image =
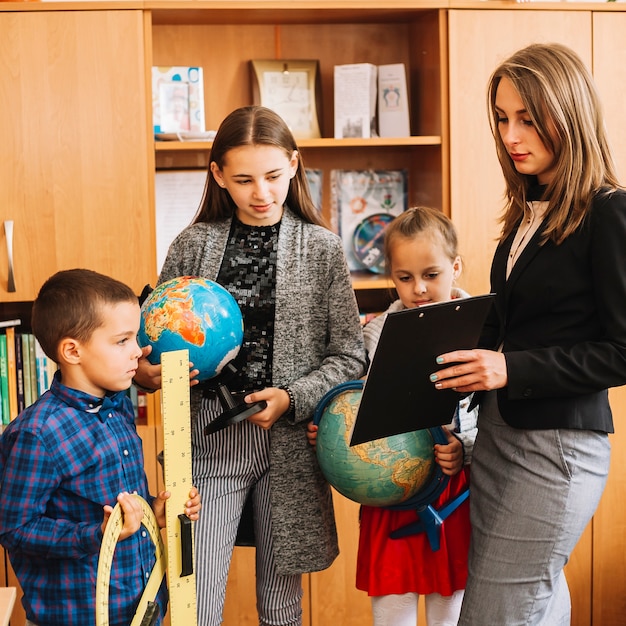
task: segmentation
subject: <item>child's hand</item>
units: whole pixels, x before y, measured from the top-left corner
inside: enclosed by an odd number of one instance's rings
[[[159,528],[164,528],[166,525],[165,504],[166,500],[170,498],[171,494],[167,491],[161,491],[154,500],[152,506]],[[196,488],[192,487],[189,493],[189,499],[185,503],[184,513],[190,520],[195,521],[198,519],[201,506],[201,501],[200,496]]]
[[[463,468],[463,448],[461,443],[446,427],[442,427],[445,433],[449,444],[435,444],[434,448],[435,454],[435,460],[441,468],[443,473],[449,476],[457,474]]]
[[[248,417],[248,421],[266,430],[270,429],[277,420],[288,410],[290,401],[289,396],[285,390],[275,387],[268,387],[261,390],[249,394],[244,397],[245,403],[252,403],[266,401],[266,407],[260,411]]]
[[[127,492],[117,495],[117,502],[121,505],[123,526],[118,539],[121,540],[125,539],[139,530],[144,515],[141,503],[134,495]],[[109,505],[104,505],[104,519],[101,527],[103,535],[114,508]]]
[[[316,447],[316,443],[318,427],[312,421],[307,424],[307,432],[306,434],[308,442],[315,448]]]

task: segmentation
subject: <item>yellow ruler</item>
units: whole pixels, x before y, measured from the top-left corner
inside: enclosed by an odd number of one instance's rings
[[[162,410],[164,445],[164,475],[165,489],[172,494],[166,503],[166,529],[168,585],[170,597],[170,613],[172,626],[195,626],[197,622],[196,601],[196,582],[194,568],[193,529],[192,523],[184,513],[184,504],[189,498],[189,493],[192,486],[191,430],[189,382],[189,359],[187,349],[163,353],[161,358],[162,372]]]
[[[164,488],[172,494],[166,503],[166,537],[167,549],[165,549],[155,516],[149,504],[138,495],[143,511],[142,525],[146,528],[155,546],[156,563],[151,573],[132,622],[130,626],[149,626],[154,623],[158,610],[154,602],[167,568],[170,619],[172,626],[197,626],[196,599],[196,583],[194,569],[193,524],[184,513],[184,504],[189,498],[189,492],[192,486],[190,402],[189,397],[189,362],[187,350],[162,353],[162,411],[164,442]],[[98,565],[96,587],[96,626],[109,626],[109,594],[110,574],[115,548],[123,526],[122,508],[117,503],[110,517],[102,542]]]

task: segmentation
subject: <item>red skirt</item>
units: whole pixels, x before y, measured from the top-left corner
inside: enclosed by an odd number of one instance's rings
[[[467,577],[467,565],[470,535],[469,500],[465,501],[445,519],[441,527],[440,549],[436,551],[432,550],[425,532],[398,539],[390,539],[390,533],[419,519],[415,510],[399,511],[379,507],[361,506],[359,543],[357,560],[356,587],[372,596],[376,596],[414,592],[420,595],[427,595],[435,592],[447,597],[456,591],[465,588]],[[466,465],[463,470],[450,479],[446,488],[433,505],[436,510],[462,492],[469,482],[469,469]]]

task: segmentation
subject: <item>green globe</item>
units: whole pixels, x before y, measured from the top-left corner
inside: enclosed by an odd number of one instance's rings
[[[318,424],[316,447],[319,465],[328,482],[340,493],[351,500],[366,505],[386,507],[397,505],[414,497],[434,480],[437,468],[434,458],[434,436],[430,428],[375,440],[350,447],[349,442],[362,394],[362,381],[350,381],[331,390],[318,405],[314,421]]]

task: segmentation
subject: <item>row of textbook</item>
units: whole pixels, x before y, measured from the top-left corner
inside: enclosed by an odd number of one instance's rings
[[[32,404],[49,389],[58,365],[44,353],[38,341],[32,333],[19,331],[19,327],[22,322],[18,319],[0,322],[0,408],[1,424],[6,425],[16,418],[21,411]],[[146,394],[131,386],[129,393],[135,409],[135,416],[138,423],[146,423]]]
[[[2,424],[7,424],[13,419],[25,408],[30,405],[49,388],[51,380],[57,368],[55,363],[46,356],[38,342],[31,333],[21,332],[17,330],[21,320],[11,320],[4,322],[6,326],[0,334],[0,405],[2,409]]]

